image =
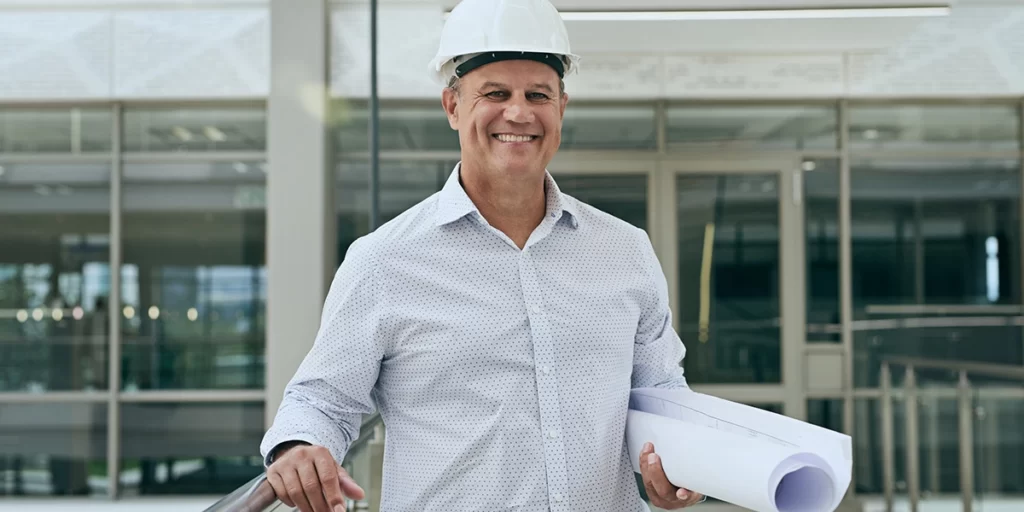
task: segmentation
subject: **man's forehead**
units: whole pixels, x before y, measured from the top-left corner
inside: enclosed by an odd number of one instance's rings
[[[463,77],[463,82],[476,87],[499,84],[505,87],[519,88],[526,87],[534,88],[541,87],[553,90],[558,86],[559,80],[558,75],[550,66],[532,61],[524,61],[503,61],[491,63],[480,67]]]

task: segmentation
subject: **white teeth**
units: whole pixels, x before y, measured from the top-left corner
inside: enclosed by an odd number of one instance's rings
[[[526,135],[518,135],[498,134],[497,137],[499,141],[506,142],[527,142],[531,141],[535,137]]]

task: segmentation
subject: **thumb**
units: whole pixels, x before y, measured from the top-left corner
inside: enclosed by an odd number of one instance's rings
[[[365,491],[348,475],[343,473],[338,476],[341,484],[343,493],[347,496],[354,499],[365,499]]]

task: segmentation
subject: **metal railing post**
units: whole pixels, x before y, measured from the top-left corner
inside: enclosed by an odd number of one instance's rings
[[[883,484],[886,512],[893,512],[893,502],[895,481],[894,458],[895,447],[894,446],[893,411],[890,367],[888,363],[883,363],[880,372],[880,385],[882,393],[881,402],[882,440]]]
[[[905,411],[905,437],[907,490],[909,501],[909,512],[918,512],[919,508],[920,492],[919,441],[917,388],[915,371],[913,365],[907,365],[904,385],[905,393],[904,401]]]
[[[958,393],[959,441],[960,473],[962,508],[963,512],[972,512],[973,508],[974,490],[973,428],[974,411],[971,394],[970,385],[966,371],[961,371],[959,376]]]

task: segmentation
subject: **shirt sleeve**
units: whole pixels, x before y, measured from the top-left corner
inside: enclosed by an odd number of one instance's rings
[[[265,463],[269,465],[274,448],[287,441],[301,441],[328,448],[337,463],[341,464],[352,442],[358,438],[363,414],[372,414],[377,409],[372,394],[378,375],[385,348],[379,328],[382,296],[371,240],[365,237],[353,243],[335,275],[325,303],[317,336],[311,349],[286,387],[282,401],[272,425],[263,438],[260,449]]]
[[[683,371],[682,362],[686,352],[685,347],[674,328],[666,278],[646,232],[638,229],[640,250],[642,254],[641,263],[646,282],[644,299],[635,339],[633,362],[632,388],[651,387],[676,389],[688,387]]]

